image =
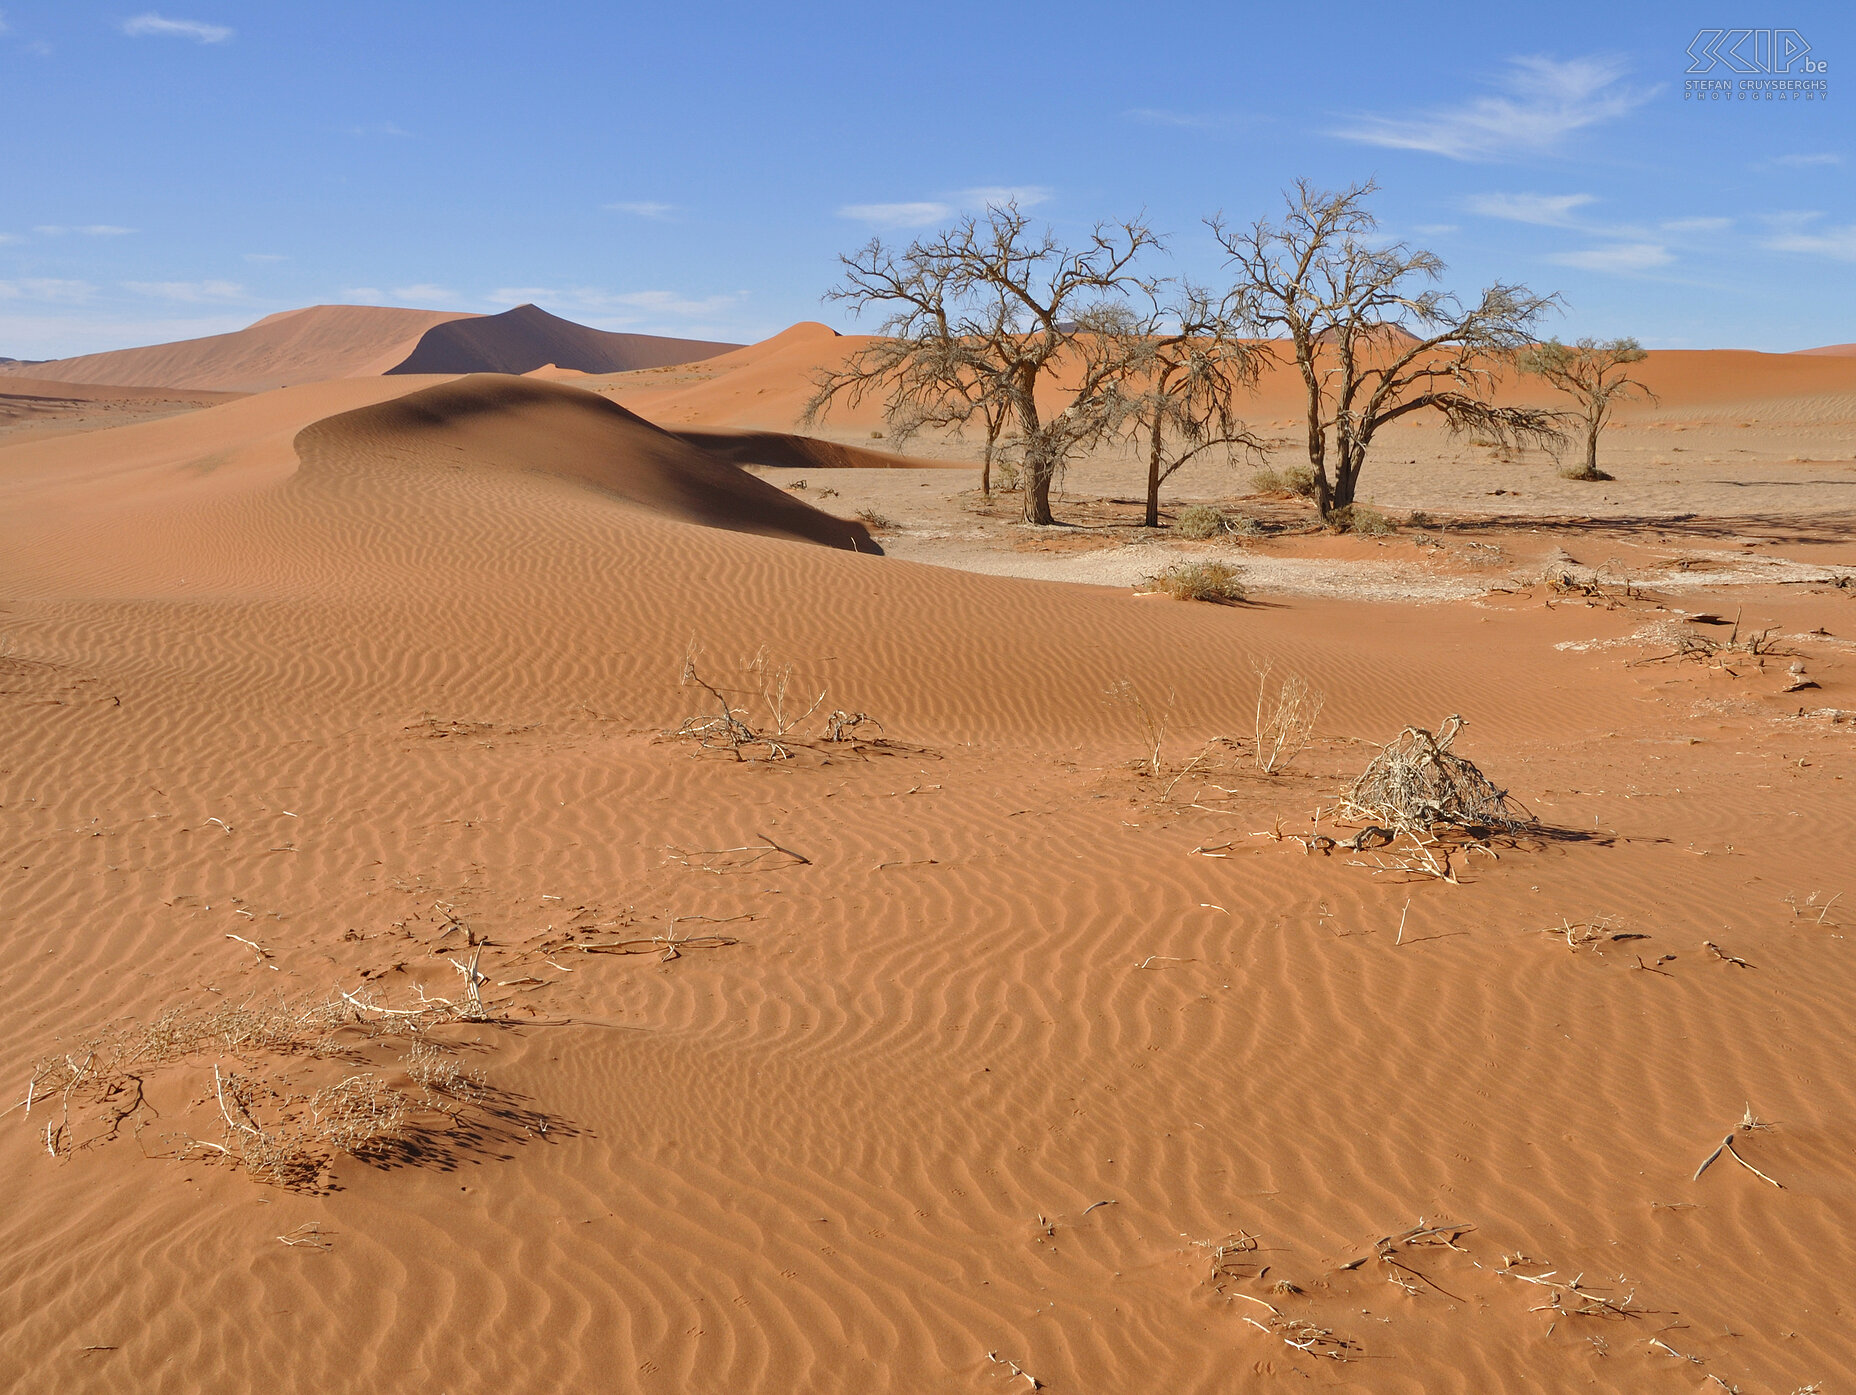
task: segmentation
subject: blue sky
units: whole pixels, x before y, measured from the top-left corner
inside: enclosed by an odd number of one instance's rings
[[[1462,292],[1500,277],[1566,296],[1562,336],[1633,334],[1652,347],[1795,348],[1856,339],[1856,13],[1847,5],[1783,3],[1717,14],[1677,5],[1424,6],[1386,7],[1259,5],[667,5],[328,0],[316,5],[163,0],[157,9],[74,0],[0,0],[0,355],[41,358],[224,331],[279,309],[335,300],[494,312],[524,300],[604,328],[751,341],[803,318],[853,325],[818,299],[835,278],[835,257],[875,232],[901,238],[1012,190],[1065,233],[1141,212],[1172,237],[1172,268],[1216,285],[1222,266],[1199,219],[1217,210],[1242,221],[1273,210],[1285,183],[1302,174],[1329,185],[1376,176],[1386,232],[1436,249]],[[1698,29],[1728,22],[1794,31],[1830,88],[1823,101],[1696,101],[1683,96]]]

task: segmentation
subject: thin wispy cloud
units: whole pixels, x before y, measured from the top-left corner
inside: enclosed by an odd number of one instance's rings
[[[1553,195],[1491,193],[1470,196],[1464,201],[1466,209],[1481,216],[1542,226],[1559,227],[1573,226],[1572,214],[1577,210],[1595,202],[1595,196],[1583,193]]]
[[[1678,234],[1718,232],[1733,227],[1733,220],[1725,217],[1708,216],[1666,220],[1657,225],[1663,231]]]
[[[1022,185],[1018,186],[977,186],[962,190],[944,199],[844,205],[837,210],[837,216],[887,229],[912,229],[945,222],[960,214],[1015,203],[1022,209],[1036,206],[1049,200],[1053,192],[1046,186]]]
[[[98,237],[114,237],[132,235],[136,230],[128,227],[98,224],[77,226],[53,225],[39,225],[34,228],[34,232],[42,236],[55,237],[67,235],[76,235]]]
[[[1837,226],[1820,226],[1823,215],[1819,212],[1789,211],[1765,216],[1764,219],[1775,232],[1761,243],[1768,250],[1829,258],[1838,261],[1856,262],[1856,225]]]
[[[995,207],[1014,202],[1021,208],[1034,207],[1050,200],[1053,192],[1049,187],[1038,185],[1016,185],[1012,186],[977,186],[961,191],[955,198],[962,208],[976,209],[990,206]]]
[[[0,281],[0,298],[33,300],[60,303],[82,303],[94,298],[97,288],[85,281],[50,278],[26,278],[12,281]]]
[[[0,35],[4,35],[10,32],[10,27],[6,19],[4,10],[0,10]]]
[[[674,209],[674,205],[662,202],[646,201],[620,201],[602,205],[608,211],[621,212],[652,220],[665,220]]]
[[[1509,69],[1498,82],[1499,94],[1478,97],[1460,106],[1441,108],[1413,117],[1365,115],[1329,132],[1339,138],[1389,148],[1426,152],[1461,161],[1494,161],[1553,152],[1570,133],[1626,115],[1654,96],[1654,89],[1632,89],[1622,83],[1628,67],[1622,57],[1594,55],[1562,61],[1541,55],[1512,58]]]
[[[144,281],[124,281],[124,288],[138,295],[181,303],[220,303],[244,301],[249,297],[243,285],[223,280],[204,280],[195,282],[177,281],[148,282]]]
[[[902,229],[925,227],[951,219],[956,211],[952,204],[936,201],[915,201],[909,202],[857,204],[841,206],[837,216],[883,228]]]
[[[1570,251],[1551,254],[1546,259],[1555,264],[1580,270],[1612,274],[1628,274],[1648,271],[1668,264],[1673,260],[1665,246],[1655,243],[1627,243],[1608,247]]]
[[[1832,167],[1844,164],[1844,155],[1828,152],[1820,153],[1796,153],[1774,157],[1772,164],[1788,168]]]
[[[227,43],[234,35],[234,30],[229,27],[197,20],[169,18],[154,12],[150,12],[122,21],[121,32],[129,37],[170,37],[183,38],[205,44]]]
[[[287,256],[280,254],[245,253],[242,259],[249,263],[260,264],[269,264],[285,262],[291,259]]]

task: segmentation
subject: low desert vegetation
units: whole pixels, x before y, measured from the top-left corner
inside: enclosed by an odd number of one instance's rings
[[[1246,599],[1247,594],[1239,568],[1223,561],[1196,561],[1177,564],[1144,579],[1139,589],[1145,594],[1160,594],[1184,601],[1197,601],[1218,604],[1235,604]]]
[[[1316,491],[1314,471],[1307,466],[1291,465],[1282,468],[1264,467],[1252,473],[1251,482],[1252,490],[1258,494],[1314,499]]]
[[[1253,753],[1256,766],[1264,774],[1273,775],[1284,769],[1304,751],[1313,739],[1316,724],[1325,701],[1325,696],[1297,674],[1285,674],[1272,690],[1270,682],[1274,665],[1267,663],[1253,669],[1256,682],[1253,728]]]
[[[396,1010],[338,990],[326,997],[251,999],[168,1009],[150,1022],[107,1027],[34,1064],[20,1105],[30,1126],[43,1132],[47,1152],[56,1158],[113,1141],[126,1130],[139,1136],[155,1115],[146,1092],[160,1080],[188,1067],[209,1067],[204,1103],[218,1133],[217,1140],[178,1130],[170,1135],[177,1157],[204,1155],[241,1167],[253,1180],[296,1189],[318,1189],[338,1154],[380,1164],[407,1146],[416,1132],[414,1113],[420,1106],[455,1112],[457,1103],[484,1097],[482,1073],[441,1067],[443,1052],[424,1034],[451,1021],[484,1020],[473,954],[466,977],[468,992],[462,1001],[426,997]],[[369,1044],[393,1036],[412,1041],[404,1060],[408,1079],[424,1091],[417,1102],[371,1068],[356,1069],[315,1090],[296,1088],[296,1061],[364,1062]]]
[[[1163,700],[1151,702],[1130,679],[1122,679],[1108,689],[1106,695],[1112,700],[1133,710],[1141,725],[1145,755],[1137,765],[1157,778],[1162,772],[1163,749],[1175,695],[1170,688]]]
[[[743,686],[729,689],[704,677],[698,667],[701,650],[693,641],[684,660],[679,686],[694,688],[707,695],[709,709],[690,717],[663,735],[666,739],[691,742],[703,751],[726,752],[739,762],[754,760],[779,761],[792,760],[799,749],[817,744],[881,740],[883,725],[868,713],[841,709],[824,711],[829,689],[800,679],[793,663],[776,661],[764,646],[742,669]]]
[[[1281,825],[1257,835],[1301,843],[1307,852],[1349,852],[1371,860],[1353,862],[1372,871],[1458,882],[1453,860],[1479,852],[1494,858],[1493,840],[1512,839],[1534,824],[1533,816],[1470,761],[1451,749],[1466,723],[1454,714],[1433,731],[1407,726],[1379,751],[1333,806],[1316,808],[1307,834],[1286,833]],[[1322,831],[1324,818],[1356,826],[1355,831],[1340,838]]]
[[[1211,505],[1196,504],[1180,509],[1172,527],[1176,536],[1189,540],[1209,540],[1221,538],[1246,538],[1260,535],[1263,530],[1256,520],[1246,515],[1230,515]]]
[[[1380,537],[1391,535],[1397,531],[1397,525],[1388,515],[1369,504],[1355,503],[1331,513],[1328,526],[1334,531],[1347,533],[1359,536]]]
[[[898,530],[901,525],[895,520],[872,507],[858,510],[855,517],[874,531],[886,532]]]

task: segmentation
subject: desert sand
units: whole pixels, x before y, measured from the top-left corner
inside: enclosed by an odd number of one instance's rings
[[[1645,368],[1662,401],[1631,408],[1604,447],[1612,484],[1563,481],[1550,462],[1414,429],[1388,436],[1363,488],[1404,526],[1384,539],[1321,534],[1301,500],[1252,495],[1246,466],[1195,466],[1168,484],[1167,505],[1210,500],[1264,525],[1256,540],[1190,544],[1134,527],[1137,472],[1111,451],[1068,472],[1054,530],[1012,523],[1015,495],[980,499],[968,441],[890,442],[877,417],[843,412],[796,436],[811,375],[856,342],[804,326],[697,364],[591,376],[385,374],[379,337],[303,346],[293,385],[90,429],[0,438],[0,845],[5,851],[0,1253],[0,1388],[9,1391],[1557,1391],[1838,1390],[1856,1382],[1855,955],[1856,743],[1856,362],[1825,355],[1654,354]],[[1330,809],[1384,742],[1460,714],[1457,746],[1536,820],[1436,877],[1340,846]],[[391,1091],[408,1113],[379,1147],[319,1153],[285,1185],[252,1176],[257,1135],[329,1121],[350,1089]],[[1322,694],[1312,745],[1272,775],[1253,760],[1258,666]],[[1180,604],[1137,585],[1168,559],[1211,556],[1244,569],[1247,604]],[[697,670],[791,758],[720,742]],[[1253,421],[1288,442],[1293,400],[1266,381]]]

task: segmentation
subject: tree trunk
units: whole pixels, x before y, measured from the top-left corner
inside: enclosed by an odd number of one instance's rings
[[[1338,443],[1334,487],[1330,495],[1328,507],[1321,512],[1324,521],[1353,505],[1356,497],[1357,481],[1363,466],[1366,449],[1365,443],[1354,439],[1347,439]]]
[[[1041,458],[1028,455],[1025,464],[1023,491],[1023,517],[1025,522],[1040,525],[1048,525],[1055,522],[1050,505],[1050,493],[1055,473],[1054,464]]]
[[[1161,478],[1161,465],[1163,440],[1161,422],[1158,413],[1153,425],[1148,466],[1144,527],[1154,528],[1158,526],[1158,503]]]
[[[1595,418],[1588,422],[1586,461],[1582,478],[1589,480],[1596,480],[1601,478],[1597,463],[1597,451],[1600,428],[1600,422]]]
[[[1035,399],[1035,374],[1027,371],[1021,378],[1014,396],[1014,411],[1019,423],[1024,447],[1023,476],[1023,518],[1026,523],[1048,525],[1056,522],[1051,512],[1049,497],[1058,461],[1053,456],[1050,443],[1045,438]]]
[[[989,433],[985,447],[982,465],[982,478],[981,483],[983,497],[990,501],[991,491],[991,478],[994,449],[994,436]]]

